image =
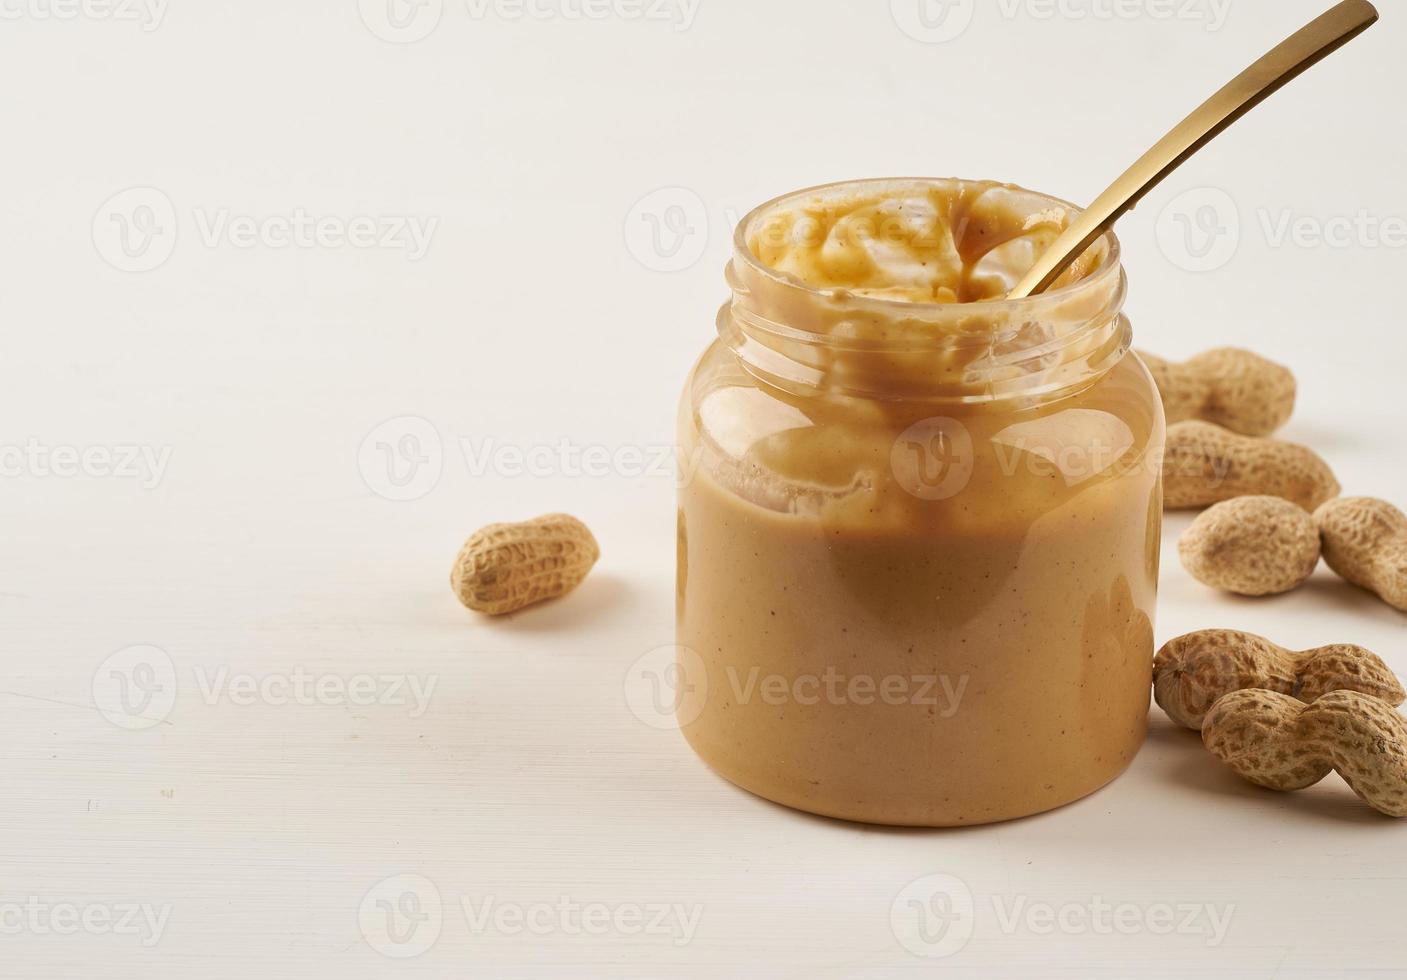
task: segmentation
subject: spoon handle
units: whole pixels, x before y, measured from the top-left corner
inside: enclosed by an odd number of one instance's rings
[[[1369,28],[1380,16],[1369,0],[1344,0],[1262,57],[1204,103],[1146,153],[1087,208],[1040,257],[1007,298],[1020,299],[1045,290],[1123,214],[1134,207],[1143,196],[1210,141],[1284,85]]]

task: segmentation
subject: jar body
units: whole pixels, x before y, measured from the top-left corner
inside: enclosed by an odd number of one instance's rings
[[[680,704],[679,725],[694,750],[723,777],[772,801],[828,816],[880,824],[944,826],[991,822],[1041,812],[1079,798],[1107,783],[1127,766],[1143,741],[1149,700],[1161,518],[1162,410],[1152,379],[1128,347],[1128,323],[1115,308],[1104,327],[1116,339],[1095,370],[1038,395],[953,400],[909,390],[888,398],[775,384],[732,345],[715,341],[691,371],[680,405],[677,437],[684,471],[679,493],[677,623],[679,671],[690,693]]]

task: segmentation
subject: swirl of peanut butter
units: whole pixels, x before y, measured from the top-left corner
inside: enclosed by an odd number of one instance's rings
[[[815,289],[838,290],[857,296],[912,303],[968,303],[1001,298],[1065,228],[1072,215],[1070,209],[1053,205],[1032,210],[1029,193],[993,182],[943,181],[896,181],[824,188],[783,200],[763,212],[747,231],[747,246],[762,265]]]

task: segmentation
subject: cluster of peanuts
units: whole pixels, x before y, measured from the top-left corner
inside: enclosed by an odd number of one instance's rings
[[[1291,417],[1297,386],[1291,371],[1248,351],[1223,347],[1177,365],[1147,354],[1141,355],[1157,382],[1169,423],[1164,479],[1164,502],[1167,509],[1206,509],[1178,542],[1183,564],[1196,579],[1215,588],[1251,597],[1285,593],[1307,581],[1322,557],[1343,578],[1374,593],[1399,610],[1407,611],[1407,515],[1386,501],[1366,497],[1342,498],[1340,484],[1329,465],[1310,448],[1269,437]]]
[[[1366,497],[1345,498],[1330,466],[1310,448],[1270,438],[1293,412],[1297,384],[1289,370],[1248,351],[1223,347],[1178,365],[1141,353],[1157,383],[1169,423],[1164,479],[1166,509],[1204,509],[1178,542],[1183,567],[1205,585],[1244,596],[1275,596],[1302,586],[1323,559],[1334,573],[1407,612],[1407,515],[1387,501]],[[1306,788],[1336,770],[1365,802],[1390,816],[1407,817],[1407,721],[1395,710],[1407,697],[1393,672],[1370,650],[1347,644],[1296,652],[1249,633],[1208,629],[1171,640],[1154,659],[1154,699],[1175,722],[1200,731],[1206,747],[1245,779],[1274,790]]]

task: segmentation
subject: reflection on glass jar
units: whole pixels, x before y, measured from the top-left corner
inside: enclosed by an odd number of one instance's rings
[[[1132,354],[1117,240],[1101,239],[1049,293],[1013,303],[999,299],[1075,213],[1063,202],[1004,185],[898,179],[833,185],[777,199],[742,220],[728,274],[733,296],[718,315],[718,339],[695,365],[681,401],[678,448],[687,470],[680,491],[678,634],[709,694],[684,732],[698,754],[723,776],[764,797],[821,814],[871,822],[936,826],[986,822],[1039,812],[1088,794],[1121,772],[1142,743],[1149,697],[1160,520],[1161,406],[1151,379]]]

